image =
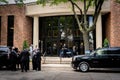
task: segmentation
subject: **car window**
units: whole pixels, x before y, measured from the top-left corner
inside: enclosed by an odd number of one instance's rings
[[[8,52],[10,50],[7,48],[0,48],[0,53],[4,52]]]
[[[118,49],[110,49],[112,50],[108,50],[108,54],[112,56],[120,56],[120,50]]]
[[[92,51],[90,54],[92,57],[94,55],[96,51]]]
[[[120,50],[108,50],[108,54],[120,54]]]
[[[96,56],[102,56],[107,55],[107,50],[103,50],[101,49],[96,51]]]

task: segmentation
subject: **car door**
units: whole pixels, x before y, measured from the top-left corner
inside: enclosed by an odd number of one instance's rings
[[[101,50],[97,50],[95,53],[93,57],[91,57],[91,63],[92,67],[97,68],[104,68],[109,66],[109,61],[107,53],[107,50],[103,49],[99,49]]]
[[[108,67],[116,68],[120,68],[120,50],[118,49],[111,49],[113,50],[109,50],[109,54],[110,62],[111,65]]]

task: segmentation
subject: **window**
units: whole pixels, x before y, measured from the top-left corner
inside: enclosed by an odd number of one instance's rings
[[[106,55],[107,54],[107,50],[98,50],[96,55],[101,56]]]
[[[119,54],[120,56],[120,49],[111,49],[113,50],[108,50],[108,54],[114,54],[112,55]]]
[[[9,46],[13,46],[13,40],[14,28],[14,16],[12,15],[10,16],[8,16],[8,28],[7,41],[7,45]]]

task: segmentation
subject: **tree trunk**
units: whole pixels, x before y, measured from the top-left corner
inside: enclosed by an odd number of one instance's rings
[[[83,35],[84,47],[85,52],[84,50],[85,54],[89,54],[86,52],[89,51],[89,36],[87,32],[84,32]]]

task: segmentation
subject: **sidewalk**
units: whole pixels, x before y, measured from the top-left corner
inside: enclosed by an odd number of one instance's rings
[[[55,64],[56,63],[52,64],[54,63],[50,64],[43,64],[42,62],[41,67],[41,71],[32,70],[32,65],[30,61],[30,70],[27,72],[21,72],[21,70],[15,71],[8,71],[6,70],[0,71],[0,80],[120,80],[120,72],[105,71],[103,70],[104,71],[97,70],[97,71],[95,70],[88,72],[85,73],[73,70],[71,66],[71,64],[57,64],[59,63]],[[50,60],[49,58],[48,60]]]
[[[31,70],[27,72],[15,71],[16,72],[12,71],[1,71],[0,74],[0,80],[120,80],[120,73],[116,72],[107,72],[103,71],[103,72],[100,71],[96,72],[96,71],[84,73],[76,71],[75,71],[71,69],[71,71],[69,71],[59,70],[59,68],[57,68],[58,70],[52,70],[48,69],[50,70],[44,70],[46,71],[43,70],[39,71]]]

